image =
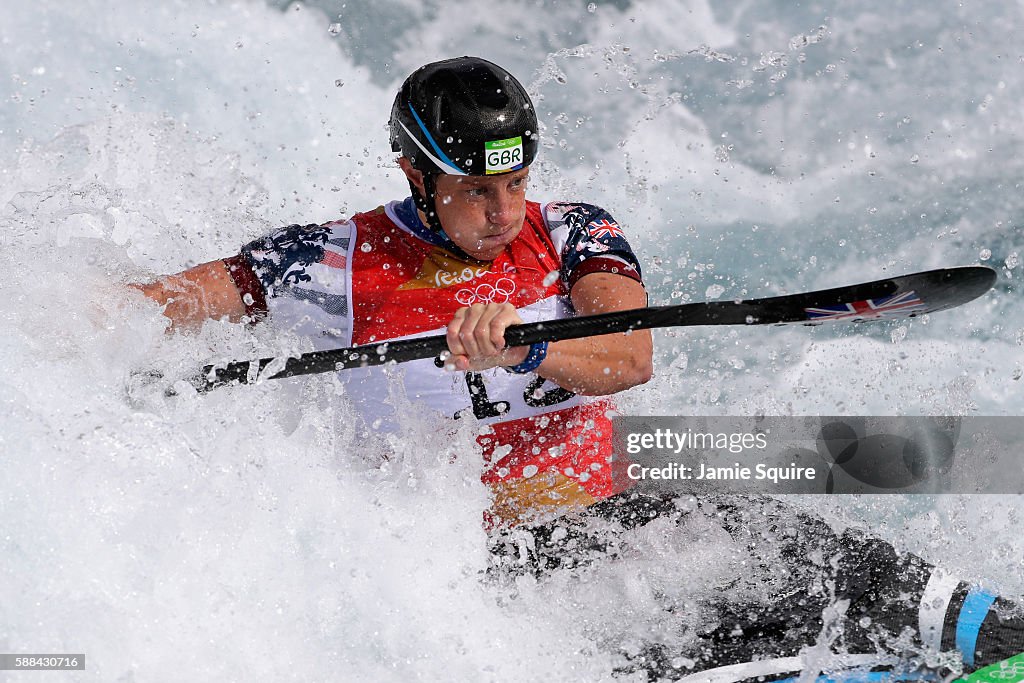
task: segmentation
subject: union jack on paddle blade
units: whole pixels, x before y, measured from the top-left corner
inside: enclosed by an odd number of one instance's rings
[[[805,308],[808,319],[818,322],[855,319],[864,320],[905,317],[909,314],[927,309],[926,305],[912,290],[902,293],[878,299],[871,299],[832,306]]]

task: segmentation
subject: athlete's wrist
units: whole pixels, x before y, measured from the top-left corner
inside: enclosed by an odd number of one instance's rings
[[[536,343],[528,347],[528,350],[521,362],[511,365],[506,365],[505,369],[510,372],[517,374],[525,374],[535,371],[543,362],[547,355],[548,341]]]

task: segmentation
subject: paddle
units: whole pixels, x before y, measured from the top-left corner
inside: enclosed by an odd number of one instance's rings
[[[982,266],[968,266],[928,271],[865,283],[812,292],[741,301],[720,301],[642,308],[597,315],[530,323],[507,328],[504,338],[510,347],[660,327],[714,325],[755,325],[796,323],[811,325],[837,321],[860,322],[871,320],[913,317],[961,305],[986,293],[996,280],[996,271]],[[200,393],[229,384],[250,382],[252,378],[273,379],[436,357],[447,350],[445,335],[431,336],[307,353],[286,359],[282,369],[265,376],[261,374],[268,365],[281,360],[273,358],[231,362],[222,367],[208,365],[190,381]],[[260,373],[250,372],[255,362]]]

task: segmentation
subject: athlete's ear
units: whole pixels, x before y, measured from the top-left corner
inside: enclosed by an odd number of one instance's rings
[[[414,168],[409,160],[405,157],[399,157],[398,162],[400,166],[410,183],[417,189],[421,196],[426,197],[426,192],[424,182],[424,177],[422,172]]]

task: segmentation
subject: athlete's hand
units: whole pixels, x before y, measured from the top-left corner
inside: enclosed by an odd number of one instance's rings
[[[459,371],[478,371],[500,366],[509,367],[523,362],[530,351],[528,346],[506,348],[504,334],[507,327],[524,323],[510,303],[497,304],[477,304],[457,310],[447,329],[447,342],[451,354],[445,361],[447,368],[452,366]]]

